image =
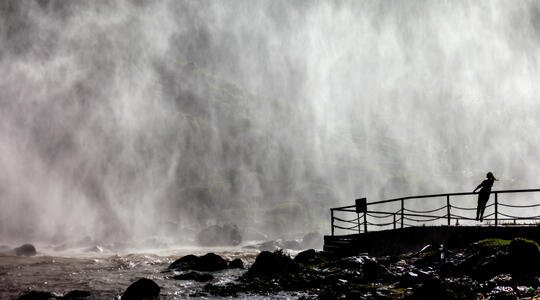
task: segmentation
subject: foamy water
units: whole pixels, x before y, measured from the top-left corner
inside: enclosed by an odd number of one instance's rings
[[[203,255],[209,252],[213,252],[227,259],[241,258],[246,266],[252,263],[259,251],[253,249],[231,248],[194,248],[184,247],[166,249],[148,249],[115,253],[105,250],[101,252],[89,252],[85,250],[74,250],[58,252],[46,249],[42,250],[38,249],[38,255],[33,257],[20,257],[5,255],[0,256],[0,299],[15,299],[19,296],[31,290],[48,291],[58,295],[63,295],[68,292],[76,289],[90,291],[95,299],[119,299],[122,294],[131,283],[142,277],[149,278],[155,281],[161,288],[161,299],[221,299],[215,296],[199,297],[189,296],[201,289],[206,283],[168,279],[175,273],[163,272],[171,262],[187,254]],[[246,270],[232,269],[212,273],[215,277],[210,283],[217,284],[225,284],[235,280]],[[238,295],[237,299],[296,299],[299,295],[283,293],[269,296],[255,295]]]

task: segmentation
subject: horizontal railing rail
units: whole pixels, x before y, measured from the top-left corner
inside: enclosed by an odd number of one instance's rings
[[[479,195],[477,192],[462,192],[460,193],[452,193],[411,196],[364,203],[365,208],[359,208],[358,204],[346,206],[331,208],[331,232],[334,236],[337,229],[358,233],[368,232],[368,227],[373,228],[392,226],[393,229],[416,226],[421,226],[444,219],[446,224],[437,224],[451,226],[452,222],[459,226],[461,221],[468,222],[476,219],[465,214],[476,211],[477,207],[469,207],[452,204],[452,200],[459,196]],[[517,221],[540,221],[540,214],[535,215],[534,208],[539,207],[537,213],[540,213],[540,204],[531,202],[525,203],[500,203],[499,194],[540,193],[540,189],[519,189],[517,190],[500,190],[491,192],[490,204],[485,206],[486,210],[493,208],[493,212],[485,214],[483,219],[489,225],[536,225],[540,223],[517,223]],[[424,210],[412,207],[406,207],[406,203],[413,200],[431,198],[442,198],[446,198],[445,204],[439,207]],[[391,211],[376,210],[376,206],[399,204],[399,209]],[[517,210],[528,210],[518,215],[513,214]],[[514,211],[500,211],[501,208]]]

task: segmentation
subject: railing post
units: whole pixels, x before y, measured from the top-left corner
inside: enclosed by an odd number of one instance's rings
[[[450,208],[451,210],[450,201],[450,195],[447,195],[447,223],[449,227],[451,224],[451,219]]]
[[[334,236],[334,211],[333,209],[329,209],[331,210],[331,235]]]
[[[393,216],[393,229],[396,229],[396,213],[394,213]]]
[[[361,226],[359,213],[357,213],[357,216],[358,230],[359,235],[361,232]]]
[[[494,205],[495,209],[495,227],[497,227],[498,219],[498,194],[497,192],[493,193],[495,194],[495,201]]]
[[[364,233],[367,233],[367,212],[368,211],[364,212]]]
[[[405,227],[404,226],[404,199],[401,199],[401,228]]]

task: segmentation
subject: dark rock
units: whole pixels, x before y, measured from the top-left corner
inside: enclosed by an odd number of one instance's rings
[[[540,293],[538,286],[538,268],[530,267],[529,272],[515,273],[512,269],[523,268],[522,264],[536,261],[538,247],[529,241],[517,239],[511,249],[509,240],[503,243],[493,243],[479,242],[460,249],[455,248],[447,249],[436,244],[421,251],[375,259],[363,254],[346,257],[336,253],[318,252],[312,249],[301,252],[293,260],[280,250],[273,252],[264,251],[259,254],[251,268],[234,283],[219,285],[206,284],[202,290],[213,295],[230,296],[245,293],[269,295],[282,291],[292,291],[304,293],[303,299],[409,299],[477,299],[483,297],[490,299],[514,299],[518,297],[537,297]]]
[[[236,268],[240,269],[244,269],[244,265],[242,260],[237,258],[230,262],[229,261],[228,268],[231,269],[236,269]]]
[[[297,254],[293,261],[304,264],[308,264],[313,261],[316,257],[316,251],[313,249],[308,249]]]
[[[193,255],[188,255],[181,258],[172,263],[168,268],[169,269],[184,271],[188,270],[205,271],[216,271],[223,270],[228,268],[228,262],[220,256],[213,253],[209,253],[200,257]]]
[[[190,273],[182,274],[174,276],[173,279],[178,280],[193,280],[199,282],[206,282],[210,281],[214,279],[214,276],[210,274],[207,273],[191,272]]]
[[[146,300],[155,299],[159,298],[160,288],[153,280],[142,278],[137,281],[131,284],[126,290],[123,294],[121,298],[123,300],[140,300],[144,299]]]
[[[173,262],[171,265],[169,265],[168,269],[181,270],[186,270],[193,269],[193,267],[197,264],[199,257],[191,254],[182,257]]]
[[[404,299],[458,299],[453,293],[452,291],[448,289],[446,285],[438,278],[434,277],[433,279],[427,280],[423,283],[413,288],[413,294]]]
[[[198,258],[198,263],[194,266],[193,270],[203,271],[215,271],[222,270],[228,268],[228,264],[227,261],[220,256],[213,253],[209,253],[205,255]]]
[[[31,291],[17,298],[19,300],[41,300],[56,299],[56,296],[49,292],[41,291]]]
[[[307,234],[303,237],[301,244],[301,248],[304,249],[314,248],[315,249],[321,249],[323,248],[323,244],[324,242],[323,237],[320,233],[316,232],[312,232]]]
[[[353,256],[341,258],[335,261],[335,266],[341,269],[359,270],[363,268],[364,262],[365,259],[369,259],[369,257],[365,256],[361,255],[363,256]]]
[[[365,257],[363,260],[362,273],[363,271],[363,279],[373,281],[382,280],[393,280],[397,277],[385,267],[378,263],[372,258]]]
[[[234,246],[238,245],[242,242],[242,238],[239,230],[236,225],[227,225],[229,224],[223,226],[215,225],[208,227],[204,229],[198,234],[197,239],[198,243],[202,246]]]
[[[509,261],[508,263],[511,267],[513,272],[518,273],[523,273],[540,270],[540,248],[537,243],[533,241],[520,238],[516,238],[509,244],[508,249],[508,257]]]
[[[14,254],[18,256],[35,256],[36,254],[36,250],[34,246],[30,244],[25,244],[17,248],[13,249]]]
[[[73,290],[64,295],[65,296],[61,299],[70,300],[84,300],[89,299],[91,298],[91,294],[89,291],[77,290]]]
[[[259,254],[251,267],[248,271],[247,276],[270,276],[278,274],[287,273],[291,273],[298,272],[300,268],[298,264],[292,260],[289,256],[278,250],[279,251],[272,252],[264,251]]]

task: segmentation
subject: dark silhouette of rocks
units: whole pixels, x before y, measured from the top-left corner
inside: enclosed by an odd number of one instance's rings
[[[34,246],[30,244],[25,244],[21,246],[14,249],[13,250],[14,254],[18,256],[35,256],[37,252]]]
[[[240,259],[235,259],[228,263],[229,270],[230,269],[244,269],[244,265],[242,260]]]
[[[181,258],[175,261],[167,268],[171,270],[185,271],[189,270],[202,271],[216,271],[223,270],[229,268],[229,262],[220,256],[213,253],[209,253],[202,256],[188,255]]]
[[[56,296],[49,292],[41,291],[31,291],[17,298],[17,300],[43,300],[56,299]]]
[[[152,280],[145,278],[141,278],[133,283],[126,289],[121,298],[123,300],[147,300],[158,299],[160,291],[160,287]]]
[[[476,299],[480,296],[492,299],[510,299],[539,297],[540,293],[538,282],[540,275],[540,248],[534,241],[519,238],[512,240],[489,239],[473,243],[466,247],[449,249],[440,244],[429,245],[421,251],[375,258],[365,255],[347,256],[317,251],[311,249],[301,252],[293,259],[281,251],[270,252],[264,251],[260,253],[251,267],[236,282],[221,286],[210,284],[205,285],[201,295],[209,294],[223,296],[251,293],[266,295],[282,291],[297,291],[310,295],[307,299],[370,299],[375,298],[398,299]]]
[[[536,242],[529,240],[521,238],[516,238],[509,244],[508,248],[508,252],[509,264],[513,273],[525,273],[540,270],[540,247]]]
[[[300,270],[300,266],[289,257],[289,256],[278,250],[274,252],[264,251],[260,253],[257,257],[255,261],[248,271],[246,275],[251,277],[256,276],[271,276],[276,274],[287,273],[292,273],[296,272]]]
[[[298,253],[294,259],[294,261],[303,264],[311,264],[315,263],[317,258],[317,254],[315,250],[313,249],[309,249]]]

